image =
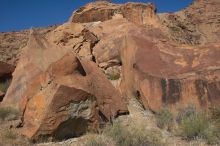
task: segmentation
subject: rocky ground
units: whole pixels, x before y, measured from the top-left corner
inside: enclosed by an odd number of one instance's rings
[[[119,129],[124,129],[129,136],[121,137],[127,142],[126,137],[131,137],[130,142],[137,146],[137,139],[151,145],[199,145],[216,144],[219,138],[218,125],[219,112],[213,112],[213,108],[217,111],[220,104],[220,23],[219,19],[220,13],[220,0],[195,0],[190,6],[176,13],[167,13],[157,14],[154,4],[137,3],[115,4],[104,2],[90,3],[74,11],[68,22],[64,24],[47,28],[32,29],[19,32],[0,33],[0,117],[3,121],[1,125],[1,144],[6,145],[33,145],[30,141],[44,145],[81,145],[86,144],[87,140],[93,138],[91,142],[96,142],[94,137],[98,137],[113,146],[118,143],[117,139],[109,133],[101,130],[106,124],[110,132],[116,124],[108,127],[109,123],[120,121]],[[161,113],[161,121],[166,123],[169,129],[158,127],[158,117]],[[180,109],[186,109],[190,106],[194,107],[185,113],[176,121]],[[180,128],[185,129],[185,136],[180,136],[179,132]],[[170,129],[170,120],[175,121]],[[43,143],[46,141],[54,141],[50,143]],[[173,120],[171,115],[176,115]],[[136,136],[133,131],[138,132]],[[138,127],[143,126],[142,130]]]

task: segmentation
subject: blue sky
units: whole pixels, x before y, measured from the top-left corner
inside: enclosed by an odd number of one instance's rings
[[[93,1],[91,0],[37,0],[0,0],[0,32],[11,31],[26,29],[33,27],[44,27],[55,24],[61,24],[67,21],[71,15],[73,11],[81,6],[85,5],[87,3]],[[192,3],[192,0],[113,0],[114,3],[125,3],[129,1],[138,2],[151,2],[155,3],[159,12],[174,12],[186,7],[187,6]]]

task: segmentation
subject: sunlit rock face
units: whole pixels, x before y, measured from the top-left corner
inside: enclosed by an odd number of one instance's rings
[[[156,112],[165,107],[169,108],[175,111],[186,106],[193,105],[200,109],[206,109],[220,105],[220,46],[219,37],[220,27],[218,19],[220,4],[218,0],[197,0],[187,8],[175,13],[168,13],[158,14],[155,12],[156,8],[151,4],[138,3],[116,4],[102,2],[90,3],[79,9],[74,12],[67,23],[61,25],[42,33],[36,31],[26,36],[29,40],[26,46],[20,50],[20,54],[14,57],[16,69],[13,73],[13,78],[1,105],[13,106],[19,108],[22,114],[21,123],[23,134],[32,139],[38,139],[42,136],[51,136],[56,139],[63,139],[78,136],[82,134],[89,129],[97,129],[102,122],[110,121],[120,115],[128,113],[127,102],[129,98],[138,98],[145,108]],[[3,61],[9,64],[11,62]]]

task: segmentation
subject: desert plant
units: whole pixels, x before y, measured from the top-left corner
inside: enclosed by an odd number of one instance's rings
[[[169,131],[172,127],[174,122],[173,114],[167,109],[164,109],[162,110],[156,115],[156,119],[157,125],[159,128],[168,128]]]
[[[111,80],[118,80],[120,77],[120,73],[111,73],[113,74],[108,74],[108,79]]]
[[[123,126],[120,122],[116,122],[112,124],[114,125],[108,126],[105,128],[103,133],[108,136],[112,138],[116,143],[117,146],[160,146],[164,145],[161,141],[161,137],[162,137],[161,133],[158,131],[146,129],[147,128],[143,125],[135,123],[135,125],[131,126]]]
[[[209,126],[209,123],[207,117],[206,118],[205,114],[201,113],[198,113],[194,115],[186,116],[182,117],[181,123],[180,125],[182,136],[183,136],[188,139],[193,139],[199,137],[203,137],[206,130],[208,130]]]
[[[216,131],[212,128],[211,122],[209,118],[205,113],[199,112],[193,115],[187,116],[182,117],[182,120],[180,126],[181,131],[181,135],[188,140],[194,139],[197,138],[202,138],[206,140],[209,144],[212,144],[217,143],[218,139]]]
[[[103,131],[104,135],[111,137],[115,142],[116,140],[116,144],[120,146],[129,146],[129,145],[131,142],[131,140],[128,129],[126,127],[122,126],[123,125],[119,122],[115,122],[111,125],[107,125]]]
[[[14,119],[18,117],[18,113],[19,113],[17,109],[10,107],[2,107],[4,108],[0,108],[0,120],[4,120],[9,117],[12,117],[10,118]]]
[[[192,105],[188,105],[187,107],[179,109],[178,115],[177,115],[176,119],[177,123],[179,123],[180,124],[183,118],[188,117],[189,117],[193,116],[197,114],[196,108]]]
[[[132,137],[131,144],[130,146],[161,146],[166,145],[160,140],[162,139],[162,135],[161,132],[155,129],[147,129],[143,126],[139,125],[138,126],[137,128],[135,124],[135,127],[131,128],[130,129],[131,134],[130,136]]]
[[[0,91],[2,91],[2,92],[6,93],[7,90],[10,84],[11,80],[7,79],[9,80],[6,80],[2,82],[0,82]]]
[[[17,135],[11,130],[7,130],[3,133],[5,138],[8,139],[16,139],[17,137]]]
[[[214,127],[215,131],[215,135],[219,140],[220,138],[220,108],[218,107],[214,107],[210,109],[212,123]],[[217,141],[220,143],[220,140]],[[213,139],[212,136],[211,139]]]
[[[92,134],[93,135],[89,135],[88,139],[87,139],[85,144],[83,145],[86,146],[108,146],[109,145],[108,141],[104,139],[102,135]]]

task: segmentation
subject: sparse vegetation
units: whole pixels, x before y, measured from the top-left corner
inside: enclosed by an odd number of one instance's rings
[[[13,119],[17,118],[18,116],[18,110],[14,108],[10,107],[2,107],[4,108],[0,108],[0,120],[5,120],[6,118]]]
[[[108,79],[111,80],[118,80],[120,77],[120,73],[111,73],[113,74],[108,74]]]
[[[0,82],[0,91],[4,92],[5,94],[10,84],[11,80],[7,80],[3,82]]]
[[[117,146],[155,146],[160,146],[164,145],[161,140],[161,133],[158,131],[151,130],[147,130],[143,125],[125,126],[118,122],[115,122],[113,125],[109,126],[107,126],[104,130],[104,134],[110,137],[115,141]]]
[[[189,107],[184,110],[181,110],[180,114],[179,112],[178,120],[180,128],[181,136],[183,136],[185,139],[190,140],[194,139],[199,138],[205,139],[209,144],[212,144],[217,143],[218,139],[216,131],[213,126],[212,122],[210,118],[206,113],[202,112],[197,112],[195,108],[191,107]]]
[[[187,117],[188,116],[183,117],[181,122],[180,125],[182,136],[183,136],[188,139],[194,139],[198,137],[204,137],[205,131],[207,131],[209,127],[209,123],[207,117],[203,114],[199,113],[195,115],[191,115]]]
[[[4,137],[7,139],[16,139],[17,137],[17,135],[11,130],[6,130],[4,133]]]
[[[84,146],[109,146],[110,140],[105,139],[103,135],[94,134],[90,134],[88,137],[88,138]]]
[[[174,123],[174,120],[173,115],[168,109],[164,109],[160,111],[156,116],[157,125],[158,127],[163,129],[164,128],[168,128],[166,129],[171,130]]]

